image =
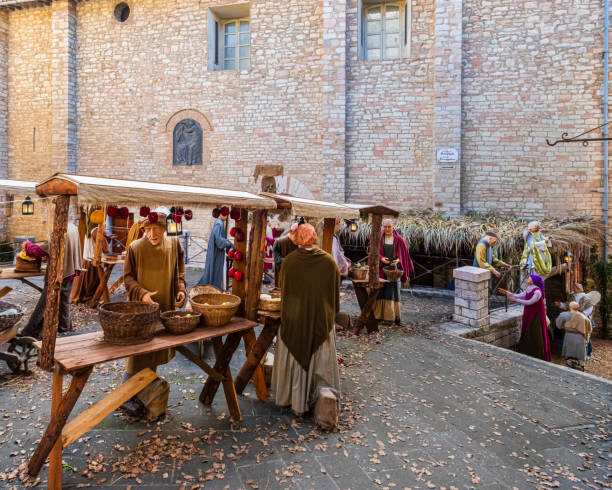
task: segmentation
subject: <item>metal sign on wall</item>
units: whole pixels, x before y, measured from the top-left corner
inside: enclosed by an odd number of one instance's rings
[[[455,163],[459,161],[459,153],[457,149],[447,147],[437,148],[437,163]]]

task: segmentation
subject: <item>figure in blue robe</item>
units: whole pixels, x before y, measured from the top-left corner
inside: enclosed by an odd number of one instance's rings
[[[223,218],[219,217],[216,220],[211,233],[208,244],[205,267],[204,272],[198,283],[201,285],[212,285],[223,291],[224,268],[226,253],[226,249],[229,243],[226,236],[226,232]]]

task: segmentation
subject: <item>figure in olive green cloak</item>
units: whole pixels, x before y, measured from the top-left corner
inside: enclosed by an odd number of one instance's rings
[[[297,231],[297,242],[300,247],[285,258],[282,265],[280,275],[282,307],[281,316],[281,325],[275,353],[272,383],[276,393],[276,404],[280,406],[290,406],[295,413],[301,415],[313,408],[322,388],[330,388],[339,402],[336,408],[335,421],[339,410],[340,385],[335,342],[335,317],[339,310],[340,275],[337,265],[331,255],[313,246],[316,240],[316,234],[311,225],[306,224],[299,227]]]

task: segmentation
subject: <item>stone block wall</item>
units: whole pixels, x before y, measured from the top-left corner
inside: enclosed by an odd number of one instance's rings
[[[489,325],[470,331],[462,335],[464,337],[495,345],[499,347],[508,348],[514,347],[519,341],[521,329],[522,306],[513,306],[506,311],[502,309],[491,312]]]
[[[470,266],[466,266],[455,269],[453,275],[455,282],[455,308],[453,317],[453,321],[476,328],[482,328],[488,326],[490,321],[489,312],[488,283],[492,274],[487,270]]]
[[[568,0],[561,2],[519,2],[512,0],[463,0],[463,97],[462,157],[465,166],[462,177],[463,211],[480,211],[529,217],[585,215],[601,216],[601,194],[595,192],[602,187],[602,145],[597,143],[584,147],[580,144],[562,144],[552,147],[546,146],[545,139],[558,139],[564,131],[572,136],[602,124],[603,42],[603,6],[600,0]]]

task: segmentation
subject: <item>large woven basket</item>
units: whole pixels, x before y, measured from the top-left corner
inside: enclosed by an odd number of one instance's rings
[[[357,280],[364,280],[368,277],[369,268],[365,267],[367,268],[353,268],[352,271],[352,277]]]
[[[189,299],[191,306],[194,311],[202,314],[202,323],[206,326],[219,326],[228,323],[235,314],[241,302],[240,297],[231,294],[213,293],[208,294],[201,294]]]
[[[197,327],[201,320],[201,315],[200,313],[184,311],[168,311],[161,313],[160,318],[165,328],[169,333],[176,334],[183,334],[191,332]]]
[[[10,303],[4,301],[0,301],[0,312],[2,312],[10,309],[14,309],[18,312],[14,314],[0,315],[0,331],[3,331],[7,329],[11,328],[20,321],[24,314],[24,312],[17,306]]]
[[[17,255],[16,260],[15,272],[40,272],[41,268],[41,259],[29,260],[23,259]]]
[[[141,302],[117,302],[102,304],[99,308],[99,318],[104,334],[104,340],[110,343],[116,344],[127,345],[138,344],[148,342],[152,338],[159,323],[160,314],[158,305]]]
[[[399,280],[402,276],[403,275],[403,271],[402,270],[397,268],[398,267],[384,267],[383,271],[384,271],[387,280],[391,282],[395,282]]]
[[[270,311],[281,311],[281,302],[280,298],[267,299],[259,298],[258,308],[259,310]]]

